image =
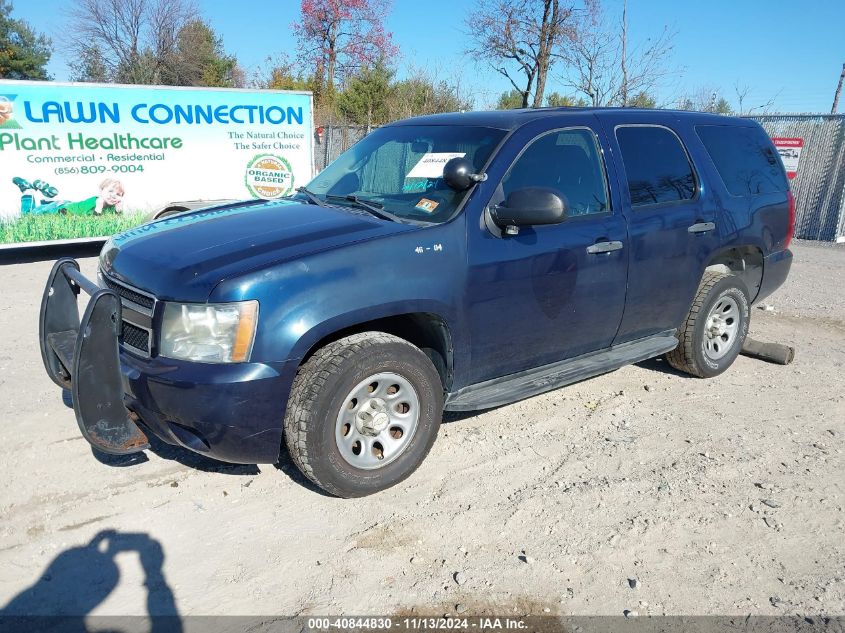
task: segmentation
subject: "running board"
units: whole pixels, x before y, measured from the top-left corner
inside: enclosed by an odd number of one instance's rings
[[[677,347],[679,341],[674,337],[675,329],[657,335],[624,343],[599,351],[468,386],[447,395],[445,410],[456,411],[467,411],[488,409],[511,403],[598,375],[669,352]]]

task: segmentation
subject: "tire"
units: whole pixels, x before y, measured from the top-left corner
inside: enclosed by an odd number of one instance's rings
[[[346,498],[369,495],[398,484],[415,471],[431,449],[442,421],[444,394],[439,374],[430,360],[421,350],[403,339],[382,332],[365,332],[343,338],[320,349],[300,368],[294,381],[285,417],[285,441],[293,462],[308,479],[330,494]],[[355,441],[360,451],[355,454]]]
[[[679,343],[676,349],[666,355],[668,363],[676,369],[697,377],[708,378],[716,376],[728,369],[739,354],[747,334],[750,320],[750,302],[748,290],[743,282],[736,276],[712,272],[705,272],[687,317],[677,332]]]

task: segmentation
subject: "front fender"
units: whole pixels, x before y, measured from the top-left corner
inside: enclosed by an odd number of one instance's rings
[[[463,218],[459,216],[456,221],[318,253],[223,282],[213,292],[210,301],[229,301],[257,299],[260,305],[259,324],[251,358],[252,362],[276,362],[303,358],[318,341],[334,332],[372,320],[413,313],[431,313],[447,323],[454,336],[461,339],[460,305],[463,299],[466,273],[465,232]],[[462,341],[453,339],[457,350]]]
[[[451,311],[449,307],[439,303],[430,301],[392,303],[377,305],[333,316],[316,324],[296,339],[291,346],[291,359],[303,359],[318,342],[335,333],[347,329],[375,320],[414,314],[431,314],[443,321],[447,326],[454,321],[454,316],[447,316]],[[297,320],[294,324],[301,323]]]

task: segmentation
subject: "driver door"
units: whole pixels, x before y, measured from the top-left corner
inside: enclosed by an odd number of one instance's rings
[[[625,300],[627,270],[626,225],[618,203],[613,205],[601,145],[591,119],[589,124],[551,130],[523,140],[516,133],[510,141],[527,145],[505,173],[487,206],[502,203],[513,190],[534,187],[552,188],[567,201],[568,216],[561,224],[520,228],[518,235],[498,234],[483,222],[469,225],[467,306],[472,355],[470,382],[479,382],[609,347],[621,322]]]

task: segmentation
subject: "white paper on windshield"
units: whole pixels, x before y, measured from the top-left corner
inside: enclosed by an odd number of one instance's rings
[[[448,152],[441,152],[439,153],[426,153],[417,163],[407,175],[406,178],[437,178],[442,177],[444,165],[453,158],[460,157],[464,157],[466,153]]]

